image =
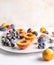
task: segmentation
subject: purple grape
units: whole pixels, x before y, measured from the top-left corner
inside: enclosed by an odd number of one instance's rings
[[[44,43],[46,40],[46,38],[44,37],[39,37],[38,42],[40,43]]]
[[[49,34],[49,32],[47,31],[45,31],[42,33]]]
[[[45,47],[45,43],[39,43],[38,46],[39,49],[44,49]]]
[[[15,29],[15,25],[13,24],[10,25],[12,29]]]
[[[2,31],[6,31],[7,30],[4,26],[1,30]]]
[[[37,37],[38,33],[35,31],[31,33],[35,34]]]
[[[2,28],[4,27],[0,26],[0,30],[2,30]]]

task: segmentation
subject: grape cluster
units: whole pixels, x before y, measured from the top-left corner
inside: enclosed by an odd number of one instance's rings
[[[15,31],[15,27],[12,23],[10,26],[11,26],[11,29],[7,32],[5,36],[2,36],[1,41],[2,39],[2,44],[5,46],[9,46],[14,47],[15,46],[14,41],[14,40],[19,38],[19,36],[18,32]]]
[[[38,48],[41,49],[45,48],[45,44],[46,38],[42,36],[40,36],[38,40]]]

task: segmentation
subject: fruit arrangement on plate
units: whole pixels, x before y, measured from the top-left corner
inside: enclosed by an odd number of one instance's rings
[[[6,23],[2,23],[2,25],[0,27],[0,31],[4,32],[5,34],[1,35],[1,44],[4,48],[4,46],[9,48],[13,48],[17,47],[19,49],[16,49],[20,51],[21,50],[25,50],[32,45],[33,45],[36,51],[36,49],[41,50],[43,49],[45,51],[42,52],[42,56],[44,60],[48,61],[52,59],[54,56],[54,51],[53,53],[54,49],[54,44],[53,46],[54,42],[54,39],[53,41],[54,35],[54,31],[50,32],[53,34],[51,35],[49,34],[49,30],[48,32],[47,29],[45,27],[41,27],[39,28],[39,32],[36,32],[38,31],[31,29],[33,28],[28,28],[28,29],[26,32],[25,29],[19,28],[16,29],[14,24],[10,24],[10,25]],[[33,51],[34,51],[34,50],[30,50]],[[5,31],[6,31],[7,32],[5,32]],[[53,37],[53,38],[52,39],[52,37]]]
[[[5,46],[5,47],[12,47],[12,48],[17,46],[19,49],[23,49],[23,50],[29,47],[30,45],[34,44],[35,46],[37,46],[37,49],[45,49],[47,45],[48,42],[51,45],[51,43],[53,43],[54,40],[52,38],[49,37],[49,33],[45,27],[40,27],[40,29],[39,28],[40,32],[37,32],[36,30],[34,30],[31,28],[28,29],[26,32],[24,29],[23,29],[22,28],[20,29],[20,28],[18,28],[16,29],[14,24],[10,24],[10,25],[6,23],[2,23],[2,25],[0,26],[0,31],[4,31],[5,32],[5,35],[3,35],[1,36],[1,43],[3,46]],[[52,48],[52,46],[50,46],[50,47],[48,46],[49,48],[54,49],[54,47]],[[54,32],[52,32],[52,36],[54,36]],[[33,42],[35,40],[35,42]],[[46,41],[48,41],[46,42]],[[6,32],[5,31],[6,31]],[[40,33],[40,34],[39,34]]]

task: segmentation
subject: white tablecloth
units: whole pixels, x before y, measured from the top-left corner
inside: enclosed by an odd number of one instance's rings
[[[44,61],[41,59],[42,57],[41,58],[42,54],[41,53],[37,53],[27,54],[21,54],[11,53],[4,51],[0,49],[0,65],[49,65],[54,64],[54,59],[50,61]]]
[[[45,26],[54,26],[54,1],[52,0],[0,0],[0,25],[2,22],[13,23],[17,26],[20,27],[28,27],[26,26],[30,27],[43,25],[43,26],[47,25]],[[41,60],[41,53],[37,53],[27,54],[19,54],[11,53],[4,51],[0,49],[0,65],[49,65],[54,64],[54,60],[49,61],[49,62]]]

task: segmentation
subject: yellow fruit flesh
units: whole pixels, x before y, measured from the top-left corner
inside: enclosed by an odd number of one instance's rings
[[[16,44],[21,45],[25,45],[30,44],[30,41],[28,40],[18,40],[16,43]]]

